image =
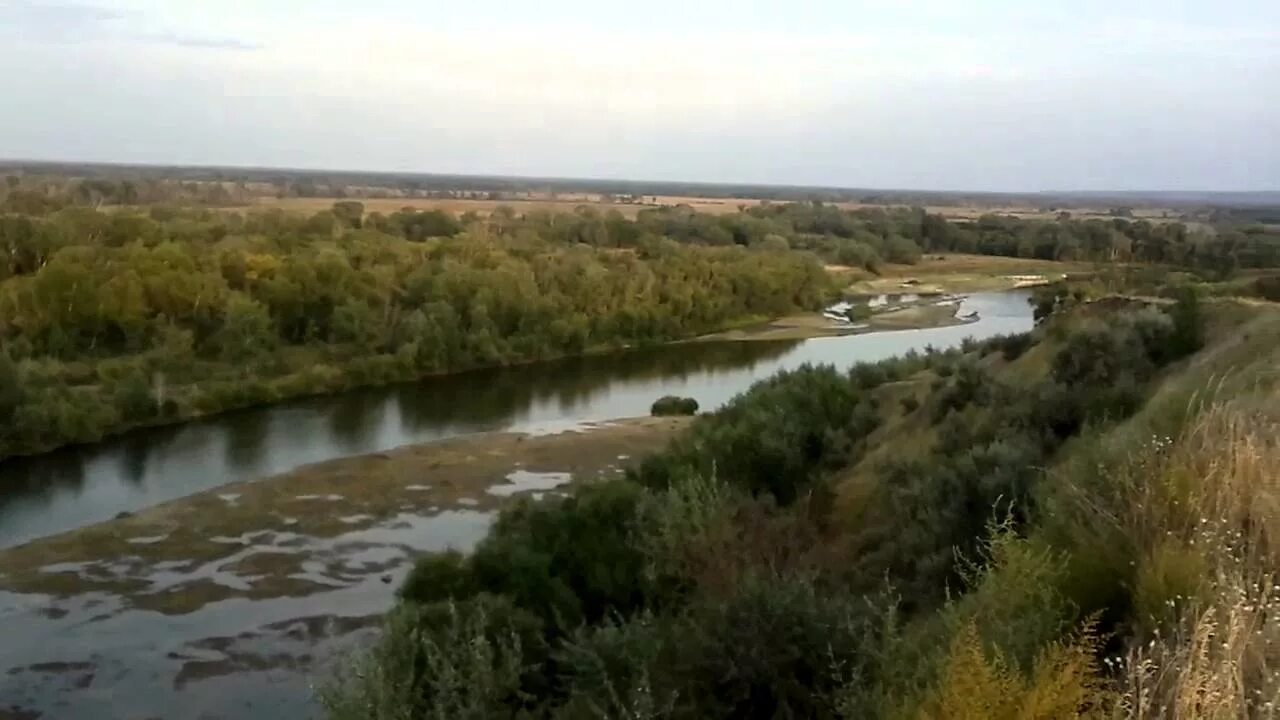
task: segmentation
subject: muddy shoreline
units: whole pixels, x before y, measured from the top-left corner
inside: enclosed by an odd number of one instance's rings
[[[331,660],[370,633],[417,554],[451,548],[468,549],[485,536],[497,508],[516,497],[538,498],[565,491],[571,484],[622,473],[630,461],[660,448],[689,422],[689,418],[640,418],[590,425],[557,434],[485,433],[320,463],[268,478],[236,483],[143,510],[135,514],[0,551],[0,621],[6,629],[6,642],[0,646],[0,716],[61,717],[277,717],[281,710],[303,717],[313,714],[310,687]]]

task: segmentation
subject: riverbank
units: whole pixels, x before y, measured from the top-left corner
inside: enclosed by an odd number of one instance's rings
[[[184,612],[212,600],[235,596],[258,597],[306,591],[288,578],[305,557],[238,558],[264,579],[239,591],[227,584],[169,585],[162,596],[149,592],[148,569],[169,564],[216,564],[242,552],[256,533],[273,532],[315,538],[331,538],[365,530],[402,514],[424,515],[455,507],[488,513],[509,496],[549,491],[572,481],[622,471],[629,459],[657,449],[691,420],[687,417],[629,419],[585,425],[579,429],[543,436],[520,433],[483,433],[313,464],[273,477],[233,483],[111,520],[0,551],[0,590],[64,596],[91,591],[109,591],[128,596],[136,605],[166,612]],[[106,568],[110,563],[127,559],[129,567]],[[509,490],[494,489],[505,482],[514,483]]]
[[[159,385],[142,389],[144,404],[151,403],[146,419],[125,420],[97,411],[92,405],[76,408],[63,436],[15,447],[0,442],[0,461],[35,457],[66,449],[85,447],[137,431],[173,427],[232,413],[290,402],[485,371],[513,369],[582,358],[594,358],[627,353],[639,348],[678,344],[699,339],[697,334],[654,342],[619,342],[591,345],[572,353],[555,353],[509,358],[500,362],[464,364],[441,371],[424,372],[400,352],[351,357],[326,352],[321,348],[293,348],[286,364],[298,369],[274,375],[259,376],[246,372],[244,366],[196,361],[186,370],[202,379],[187,383],[153,380]],[[716,325],[718,333],[766,323],[768,316],[746,315]],[[82,387],[70,387],[69,397],[83,401],[106,388],[100,383]],[[114,394],[108,403],[116,402]]]
[[[660,448],[691,421],[687,418],[637,418],[585,425],[559,434],[485,433],[315,464],[273,477],[228,485],[106,522],[0,551],[0,612],[8,634],[0,649],[0,712],[67,712],[79,717],[149,716],[156,707],[170,707],[177,716],[270,717],[275,697],[291,706],[288,716],[309,717],[310,685],[328,656],[354,642],[386,610],[416,554],[471,547],[486,535],[498,506],[516,497],[540,498],[575,483],[620,473],[633,460]],[[250,705],[242,714],[226,703]]]
[[[904,305],[873,314],[855,323],[838,322],[818,313],[796,314],[751,326],[700,336],[696,341],[765,341],[800,340],[824,337],[839,337],[900,330],[916,330],[946,327],[968,323],[978,318],[959,318],[958,313],[963,297],[924,296]]]
[[[849,270],[843,274],[848,282],[846,293],[853,295],[873,295],[903,293],[938,294],[967,294],[981,292],[998,292],[1052,283],[1070,275],[1091,274],[1098,268],[1092,263],[960,254],[927,254],[915,265],[883,264],[876,275],[861,270]]]

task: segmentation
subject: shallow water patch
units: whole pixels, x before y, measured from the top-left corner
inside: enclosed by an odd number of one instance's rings
[[[516,470],[506,475],[506,483],[489,487],[486,492],[492,495],[503,497],[509,497],[519,493],[530,492],[545,492],[562,486],[571,482],[572,477],[569,473],[559,472],[532,472],[524,470]]]

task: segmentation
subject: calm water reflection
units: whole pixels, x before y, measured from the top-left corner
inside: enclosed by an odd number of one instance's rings
[[[647,414],[651,401],[664,394],[692,395],[706,409],[713,409],[768,375],[806,363],[830,363],[842,367],[899,354],[915,348],[952,346],[968,336],[981,337],[1028,330],[1033,323],[1026,293],[977,294],[967,299],[960,312],[978,311],[982,320],[965,326],[802,341],[686,344],[641,350],[610,356],[574,359],[512,369],[477,372],[228,414],[180,426],[135,432],[103,443],[0,463],[0,548],[75,528],[226,483],[283,472],[308,463],[470,433],[498,430],[549,432],[586,422]]]

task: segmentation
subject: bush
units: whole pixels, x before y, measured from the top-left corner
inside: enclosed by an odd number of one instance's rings
[[[829,366],[803,366],[794,371],[781,373],[757,384],[713,414],[700,417],[689,432],[678,438],[667,451],[646,458],[632,476],[649,487],[664,488],[679,480],[693,476],[714,476],[754,494],[772,494],[782,505],[794,501],[809,484],[819,470],[846,461],[851,441],[856,441],[876,427],[880,417],[870,399],[862,396],[848,380]]]
[[[1102,644],[1092,626],[1086,625],[1079,633],[1050,644],[1037,658],[1033,669],[1024,675],[998,651],[991,652],[984,647],[975,628],[971,624],[961,629],[952,642],[937,689],[918,711],[920,717],[954,720],[973,718],[1018,720],[1033,718],[1106,717],[1116,697],[1106,689],[1106,681],[1096,659]]]
[[[987,347],[996,349],[1001,352],[1004,359],[1008,361],[1016,360],[1035,344],[1035,339],[1031,333],[1019,333],[996,336],[987,340]]]
[[[554,502],[520,503],[503,512],[489,537],[480,544],[470,562],[476,584],[481,590],[508,595],[521,607],[539,615],[550,624],[562,621],[571,625],[584,621],[596,622],[610,614],[627,615],[646,606],[654,595],[654,585],[645,572],[641,523],[647,498],[644,489],[628,481],[618,480],[585,486],[572,496]]]
[[[597,628],[581,628],[555,655],[556,662],[562,670],[567,698],[553,716],[561,720],[595,720],[602,717],[617,718],[662,718],[674,715],[678,691],[673,685],[671,675],[663,671],[662,658],[675,634],[670,621],[645,614],[625,623],[609,622]]]
[[[1189,355],[1200,349],[1204,343],[1204,321],[1197,290],[1190,286],[1183,286],[1176,294],[1176,301],[1169,314],[1173,325],[1171,336],[1167,342],[1167,348],[1163,359],[1167,361]]]
[[[835,255],[836,262],[851,267],[860,267],[874,273],[878,271],[882,260],[879,255],[871,245],[854,240],[842,240],[837,247]]]
[[[416,718],[479,720],[513,715],[524,706],[530,690],[546,690],[540,676],[531,671],[545,661],[547,653],[539,619],[514,607],[508,599],[481,596],[464,603],[445,602],[423,606],[412,604],[398,606],[386,619],[380,639],[371,650],[341,671],[341,676],[319,692],[331,720],[398,720]]]
[[[916,264],[921,258],[921,250],[915,242],[907,238],[895,235],[887,239],[885,250],[888,261],[892,263],[909,264]]]
[[[656,416],[694,415],[698,412],[699,406],[698,402],[693,398],[673,396],[669,395],[660,398],[651,405],[651,415]]]
[[[670,643],[674,651],[662,664],[690,717],[774,718],[785,717],[822,718],[837,717],[833,696],[846,674],[855,674],[870,655],[864,651],[864,641],[870,634],[862,622],[866,605],[857,597],[818,590],[813,584],[762,578],[745,582],[726,600],[696,607],[676,626]]]
[[[573,694],[570,717],[805,718],[836,718],[835,692],[849,674],[857,674],[871,654],[863,651],[870,633],[865,622],[866,604],[855,597],[817,590],[812,584],[772,578],[755,578],[740,584],[728,598],[696,605],[677,618],[669,620],[646,618],[622,627],[608,626],[593,632],[578,634],[559,657],[568,670],[566,682]],[[645,708],[655,714],[631,714]]]
[[[477,593],[479,589],[465,557],[456,551],[427,555],[418,560],[398,591],[398,596],[405,600],[425,604],[450,599],[459,600],[471,597]]]
[[[142,423],[153,419],[157,414],[159,409],[150,384],[144,373],[138,370],[127,375],[116,387],[116,402],[122,419],[128,423]]]

